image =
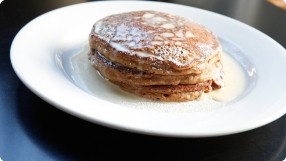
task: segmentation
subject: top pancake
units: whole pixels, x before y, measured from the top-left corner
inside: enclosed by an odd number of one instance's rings
[[[188,19],[178,16],[160,12],[146,10],[148,11],[137,11],[111,15],[100,20],[95,23],[89,37],[91,49],[97,51],[113,62],[120,64],[127,67],[149,72],[151,73],[167,75],[178,75],[196,73],[200,73],[204,70],[205,66],[204,64],[214,57],[220,56],[221,52],[219,41],[207,28]]]

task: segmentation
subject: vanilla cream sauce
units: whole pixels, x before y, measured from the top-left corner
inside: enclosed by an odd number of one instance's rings
[[[244,73],[242,68],[237,61],[236,61],[229,55],[225,53],[222,56],[222,60],[224,75],[224,79],[225,85],[223,88],[207,93],[208,97],[217,101],[230,101],[234,99],[240,95],[244,90],[246,87],[246,82],[245,73]]]
[[[86,47],[79,53],[74,55],[71,59],[71,66],[72,72],[71,76],[76,85],[77,85],[84,90],[99,98],[124,106],[148,110],[156,111],[175,112],[206,111],[215,109],[222,106],[238,97],[241,93],[245,90],[247,82],[245,73],[243,69],[237,61],[233,57],[229,55],[224,53],[222,57],[222,61],[224,66],[225,78],[225,86],[222,88],[202,95],[200,99],[198,100],[186,102],[161,102],[149,100],[139,97],[121,90],[120,88],[101,77],[94,67],[92,67],[88,59],[88,47]]]

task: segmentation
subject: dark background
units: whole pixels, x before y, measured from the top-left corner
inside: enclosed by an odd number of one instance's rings
[[[13,71],[9,57],[10,53],[10,47],[14,37],[21,28],[31,20],[44,13],[63,6],[84,2],[79,0],[59,0],[41,1],[31,0],[27,1],[13,0],[6,0],[0,4],[0,158],[4,161],[35,161],[90,160],[103,160],[112,159],[121,160],[156,159],[163,160],[170,159],[174,160],[219,161],[282,161],[286,156],[286,115],[269,124],[259,128],[242,133],[225,136],[205,138],[182,138],[164,137],[145,135],[116,130],[87,122],[61,111],[42,100],[34,94],[22,84]],[[178,3],[201,8],[223,14],[248,24],[267,34],[286,48],[286,11],[283,10],[263,0],[190,0],[188,1],[178,0],[164,2]],[[274,57],[276,53],[271,53]]]

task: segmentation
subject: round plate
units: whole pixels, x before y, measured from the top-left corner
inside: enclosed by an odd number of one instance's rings
[[[195,137],[227,135],[253,129],[266,124],[282,116],[286,111],[286,90],[281,87],[285,87],[286,75],[281,73],[281,69],[286,69],[286,53],[283,47],[266,35],[251,27],[233,19],[211,12],[191,7],[159,2],[126,2],[111,1],[107,2],[93,2],[74,5],[55,10],[38,17],[26,25],[16,36],[11,47],[11,59],[13,67],[19,77],[24,83],[29,88],[40,97],[57,107],[73,115],[93,122],[111,127],[130,131],[157,135]],[[250,75],[255,71],[256,79],[250,79],[252,86],[242,97],[219,107],[206,110],[195,110],[179,112],[170,111],[134,108],[129,107],[137,103],[126,101],[122,104],[115,102],[106,95],[94,95],[89,92],[73,80],[73,75],[66,69],[71,63],[70,55],[76,51],[82,45],[87,43],[88,36],[95,21],[108,15],[133,10],[156,10],[180,15],[194,20],[206,26],[222,39],[232,43],[239,49],[252,64],[254,70],[248,70]],[[243,67],[244,59],[237,60]],[[182,108],[178,102],[173,108]],[[161,103],[162,107],[169,104]],[[98,87],[99,93],[102,88]]]

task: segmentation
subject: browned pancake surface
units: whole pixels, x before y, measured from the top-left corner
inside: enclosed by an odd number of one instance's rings
[[[140,70],[146,70],[159,74],[165,74],[167,75],[171,73],[188,74],[201,71],[200,66],[195,66],[206,61],[221,53],[220,52],[220,46],[216,37],[208,30],[203,26],[185,18],[165,13],[153,11],[135,11],[133,12],[123,13],[109,16],[97,21],[94,25],[90,35],[90,44],[91,48],[101,53],[107,58],[112,61],[131,68],[136,68]]]

